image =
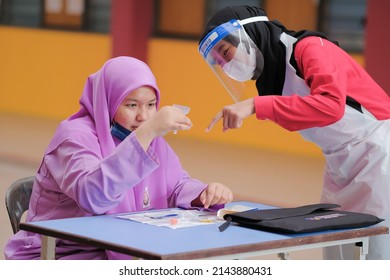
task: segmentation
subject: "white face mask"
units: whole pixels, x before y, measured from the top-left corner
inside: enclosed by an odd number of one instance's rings
[[[249,80],[254,76],[254,72],[256,68],[256,57],[255,50],[251,47],[248,55],[245,46],[241,41],[237,47],[236,51],[233,57],[230,61],[223,65],[223,69],[226,74],[231,78],[243,82]]]

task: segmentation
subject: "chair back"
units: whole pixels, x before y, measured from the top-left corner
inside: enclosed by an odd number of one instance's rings
[[[11,184],[6,193],[5,199],[5,203],[11,224],[14,233],[19,232],[19,224],[21,220],[23,214],[27,211],[29,207],[29,203],[32,191],[32,189],[35,177],[31,176],[32,177],[28,177],[20,179]]]

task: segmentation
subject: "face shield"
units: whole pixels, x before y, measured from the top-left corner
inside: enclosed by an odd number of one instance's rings
[[[268,21],[267,16],[259,16],[241,20],[232,20],[217,27],[207,34],[201,42],[198,50],[209,66],[217,76],[235,102],[242,100],[248,95],[247,90],[246,82],[252,79],[257,79],[261,74],[264,64],[264,60],[263,55],[246,32],[243,26],[249,23],[259,21]]]

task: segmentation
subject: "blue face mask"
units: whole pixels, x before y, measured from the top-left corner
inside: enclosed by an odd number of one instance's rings
[[[115,122],[114,121],[111,127],[111,134],[117,138],[122,141],[129,135],[131,134],[131,131],[127,129],[119,124]]]

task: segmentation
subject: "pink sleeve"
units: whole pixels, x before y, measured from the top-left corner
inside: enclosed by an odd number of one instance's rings
[[[345,107],[347,80],[346,71],[343,71],[343,59],[344,53],[332,43],[323,39],[316,37],[309,37],[297,43],[295,50],[295,58],[301,73],[310,89],[310,94],[306,96],[300,96],[294,93],[290,96],[282,96],[278,95],[262,96],[255,97],[255,105],[256,115],[258,119],[268,119],[291,131],[300,130],[313,127],[322,127],[333,123],[337,121],[343,116]]]
[[[81,208],[90,213],[100,214],[104,213],[115,206],[120,203],[122,195],[130,188],[152,173],[159,165],[152,152],[145,153],[134,134],[124,140],[111,155],[103,159],[97,152],[98,148],[88,148],[75,142],[67,141],[62,144],[52,153],[47,156],[47,164],[54,179],[60,187],[62,192],[74,200]]]

